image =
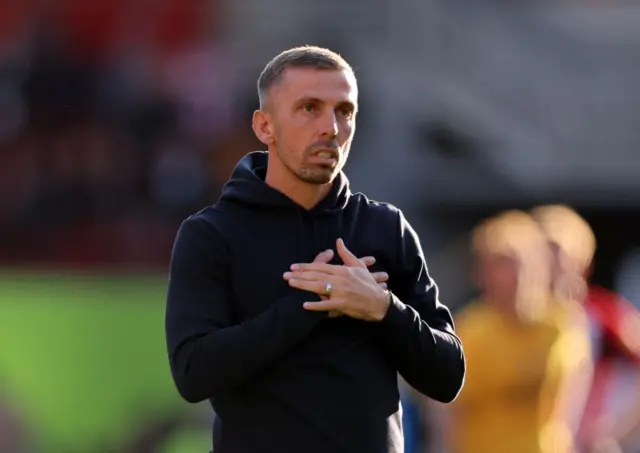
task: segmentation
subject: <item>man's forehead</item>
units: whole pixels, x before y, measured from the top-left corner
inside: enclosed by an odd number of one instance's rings
[[[286,96],[290,96],[294,98],[303,97],[312,97],[320,99],[327,98],[344,98],[340,100],[347,100],[356,103],[358,91],[356,79],[351,71],[338,69],[289,68],[282,74],[282,80],[274,88]]]

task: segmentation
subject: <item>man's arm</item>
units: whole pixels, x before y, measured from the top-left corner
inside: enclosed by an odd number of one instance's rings
[[[429,275],[418,237],[416,233],[400,211],[399,216],[400,230],[398,254],[398,269],[394,269],[391,275],[390,286],[394,292],[390,293],[391,301],[386,315],[380,323],[383,344],[403,378],[413,387],[421,393],[437,401],[450,402],[454,400],[462,388],[465,374],[465,360],[461,342],[454,333],[453,320],[449,310],[439,302],[437,286]]]
[[[461,343],[454,333],[452,317],[448,309],[438,301],[437,287],[428,274],[418,237],[398,210],[399,222],[397,256],[390,273],[390,286],[396,293],[387,292],[380,288],[366,269],[346,247],[341,238],[337,240],[338,253],[344,262],[344,266],[312,263],[294,263],[284,277],[292,287],[330,297],[319,302],[306,302],[303,307],[311,311],[338,311],[353,318],[379,323],[381,346],[387,353],[404,379],[419,392],[440,402],[451,402],[462,388],[465,372],[465,361]],[[327,282],[330,289],[327,293]]]
[[[175,241],[171,261],[165,320],[166,336],[172,374],[177,388],[184,399],[193,403],[214,397],[223,392],[239,387],[281,357],[310,332],[327,315],[303,310],[302,303],[316,296],[304,291],[291,289],[291,295],[274,302],[270,308],[259,315],[240,324],[232,325],[231,304],[229,281],[229,251],[213,225],[198,217],[192,217],[184,222],[180,228]]]

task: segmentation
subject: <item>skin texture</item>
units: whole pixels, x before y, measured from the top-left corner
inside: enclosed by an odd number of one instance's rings
[[[355,131],[358,89],[355,78],[350,71],[338,70],[321,70],[310,68],[288,68],[284,73],[281,80],[269,90],[264,107],[254,113],[253,128],[256,135],[267,147],[270,152],[266,183],[287,195],[294,201],[308,209],[316,205],[330,190],[332,182],[346,164]],[[321,159],[315,156],[320,151],[329,152],[334,159]]]

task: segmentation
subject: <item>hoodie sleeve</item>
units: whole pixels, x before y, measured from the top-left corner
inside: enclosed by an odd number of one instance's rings
[[[384,344],[394,361],[398,371],[407,382],[419,392],[437,401],[445,403],[453,401],[463,386],[466,365],[461,343],[454,331],[453,319],[448,308],[439,302],[437,286],[429,275],[419,240],[416,233],[400,212],[400,227],[398,269],[394,269],[391,284],[395,292],[390,292],[391,303],[387,314],[381,323]]]
[[[324,317],[320,314],[304,310],[302,304],[312,296],[307,292],[295,291],[285,298],[275,301],[268,310],[240,324],[233,325],[229,278],[229,251],[213,225],[198,217],[191,217],[181,224],[174,245],[171,260],[165,318],[166,338],[172,375],[178,391],[185,400],[194,403],[217,396],[244,384],[282,356],[300,340],[304,338]]]

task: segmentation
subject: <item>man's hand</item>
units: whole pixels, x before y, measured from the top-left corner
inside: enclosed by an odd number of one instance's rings
[[[329,249],[318,254],[312,263],[317,264],[328,264],[333,259],[334,255],[333,250]],[[388,274],[385,272],[376,272],[371,274],[378,285],[383,289],[387,289],[387,282],[389,278]],[[359,261],[367,267],[367,268],[376,263],[375,257],[369,256],[359,258]],[[343,316],[342,312],[335,310],[329,310],[329,317],[331,318]],[[291,273],[285,273],[284,278],[288,280]],[[321,294],[320,296],[322,300],[328,300],[329,298]]]
[[[338,254],[344,262],[344,266],[331,265],[326,262],[300,263],[291,265],[291,272],[285,273],[284,277],[292,287],[312,292],[324,296],[324,300],[317,302],[308,302],[303,305],[307,310],[318,311],[340,312],[353,318],[371,321],[379,321],[383,319],[387,312],[390,302],[388,292],[379,286],[373,275],[367,270],[367,266],[347,249],[342,240],[338,238],[337,243]],[[331,283],[332,289],[331,294],[326,294],[327,283]]]
[[[318,254],[312,263],[316,264],[320,263],[327,264],[332,260],[334,255],[334,250],[328,249]],[[387,289],[387,282],[389,278],[388,274],[385,272],[375,272],[371,274],[374,278],[376,282],[383,289]],[[366,256],[358,259],[363,264],[368,268],[375,264],[376,260],[374,256]],[[288,274],[291,273],[286,273],[284,278],[288,280]],[[322,299],[328,299],[326,296],[320,295]]]

